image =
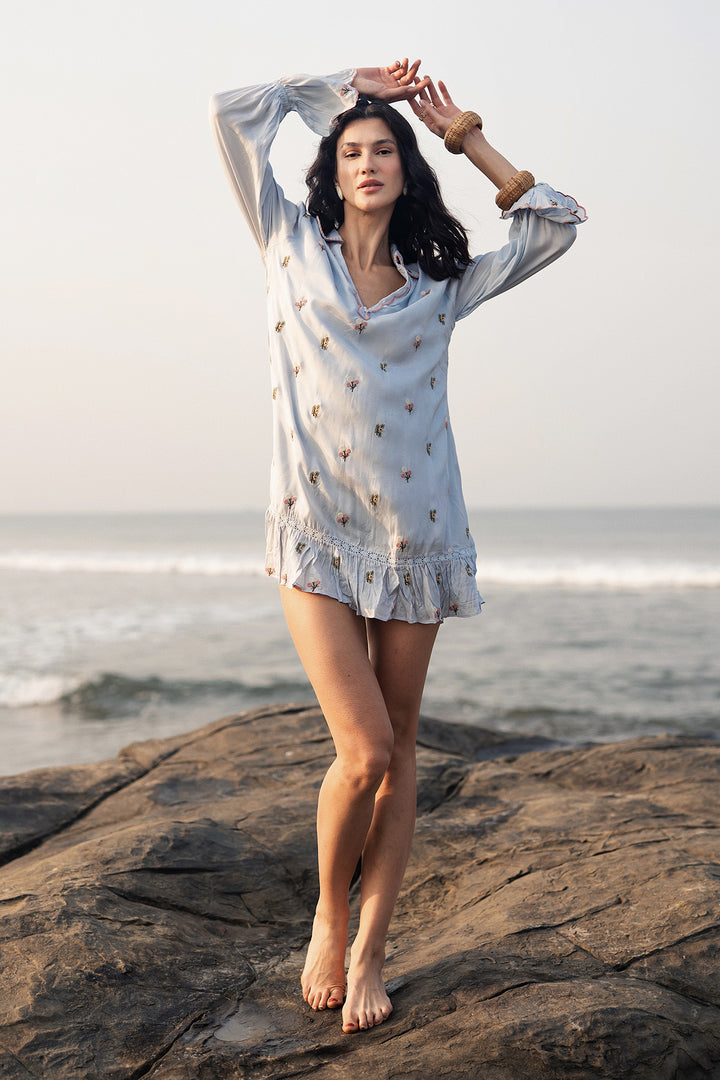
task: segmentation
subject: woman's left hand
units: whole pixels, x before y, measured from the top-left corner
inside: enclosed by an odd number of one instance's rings
[[[428,80],[417,76],[421,61],[417,60],[410,64],[407,57],[385,67],[369,68],[358,68],[352,84],[359,93],[376,100],[393,101],[405,100],[417,94],[419,88],[423,88],[428,84]]]
[[[412,110],[432,133],[443,138],[452,120],[463,111],[453,101],[444,83],[439,79],[437,89],[432,79],[425,79],[426,85],[421,85],[421,80],[416,80],[416,91],[414,96],[409,99],[409,104]]]

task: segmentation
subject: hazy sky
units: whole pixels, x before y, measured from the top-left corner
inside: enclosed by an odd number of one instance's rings
[[[222,172],[206,121],[209,94],[296,71],[329,72],[421,55],[426,73],[446,81],[457,103],[483,115],[485,134],[512,162],[574,195],[591,216],[569,254],[541,275],[482,308],[458,327],[451,356],[450,407],[469,505],[719,504],[720,500],[720,368],[717,329],[718,161],[716,60],[720,6],[710,0],[536,2],[368,4],[151,0],[133,4],[109,0],[3,4],[0,74],[3,155],[0,213],[0,511],[230,509],[265,505],[270,452],[270,404],[262,264]],[[471,230],[473,252],[499,247],[505,236],[489,182],[463,158],[453,158],[432,135],[421,130],[421,145],[439,172],[447,200]],[[273,165],[288,194],[299,200],[316,139],[292,116],[282,129]]]

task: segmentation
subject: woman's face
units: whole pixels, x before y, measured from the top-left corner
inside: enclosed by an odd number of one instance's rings
[[[342,191],[345,202],[363,212],[371,212],[393,206],[402,193],[404,182],[404,175],[400,153],[395,139],[386,123],[377,117],[352,121],[339,136],[336,154],[336,179]]]

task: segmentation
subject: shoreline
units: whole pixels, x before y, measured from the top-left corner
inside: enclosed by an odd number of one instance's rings
[[[7,1023],[0,1039],[0,1071],[9,1080],[32,1075],[91,1080],[187,1080],[310,1075],[330,1080],[351,1066],[356,1077],[427,1076],[499,1080],[631,1075],[636,1080],[711,1077],[720,1060],[720,918],[717,901],[720,861],[720,744],[686,734],[568,747],[423,717],[418,745],[418,828],[390,937],[386,973],[395,1011],[386,1023],[367,1033],[346,1037],[334,1012],[314,1013],[303,1004],[298,983],[315,898],[314,803],[333,748],[318,708],[289,704],[251,710],[171,738],[134,743],[103,763],[36,770],[0,780],[2,941]]]

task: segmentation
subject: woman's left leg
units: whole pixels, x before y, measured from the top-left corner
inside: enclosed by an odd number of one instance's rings
[[[410,624],[394,620],[386,622],[367,620],[369,653],[393,729],[394,741],[390,764],[375,797],[374,813],[362,853],[361,912],[358,933],[352,946],[345,1005],[343,1009],[343,1031],[350,1032],[373,1026],[389,1015],[391,1008],[382,977],[387,933],[408,860],[415,825],[416,805],[416,736],[424,683],[439,624]]]

